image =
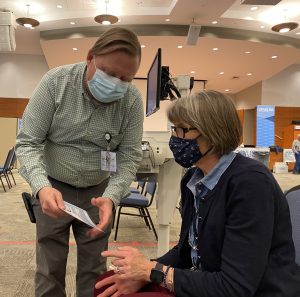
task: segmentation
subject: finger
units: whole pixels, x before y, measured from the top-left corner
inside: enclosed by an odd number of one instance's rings
[[[117,258],[117,259],[112,260],[112,262],[111,262],[114,266],[118,266],[122,267],[127,265],[127,261],[122,258],[122,259]]]
[[[101,229],[101,231],[97,228],[93,227],[95,228],[93,228],[86,232],[87,236],[88,236],[92,238],[94,238],[99,237],[105,233],[105,231],[102,231]]]
[[[117,297],[121,296],[121,294],[118,290],[111,296],[113,297]]]
[[[97,296],[98,297],[108,297],[115,293],[117,290],[116,284],[114,284],[112,285],[105,290],[104,292]]]
[[[124,251],[114,250],[106,250],[108,251],[104,251],[100,254],[104,257],[113,257],[120,258],[124,259],[126,257],[126,253]]]
[[[56,200],[55,198],[57,206],[59,209],[65,209],[64,201],[63,200],[62,196],[60,192],[57,192],[55,196]]]
[[[96,289],[100,289],[101,287],[106,286],[112,284],[114,284],[116,279],[115,275],[114,275],[107,277],[96,283],[95,287]]]

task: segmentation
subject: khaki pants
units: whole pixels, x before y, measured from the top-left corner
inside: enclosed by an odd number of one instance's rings
[[[38,199],[34,199],[33,206],[36,219],[36,235],[37,239],[36,250],[36,258],[35,297],[62,297],[66,296],[65,289],[65,282],[66,266],[69,249],[69,243],[70,227],[72,227],[77,246],[77,266],[76,283],[77,297],[93,297],[94,285],[97,277],[106,270],[106,260],[100,256],[102,251],[107,250],[108,246],[108,240],[111,230],[111,225],[102,236],[94,239],[89,238],[86,233],[91,227],[70,216],[62,218],[55,219],[43,214]],[[51,185],[61,192],[64,200],[84,209],[88,212],[93,222],[99,223],[99,215],[98,208],[91,205],[91,198],[101,196],[107,186],[108,180],[105,181],[98,185],[86,188],[77,188],[50,178]]]

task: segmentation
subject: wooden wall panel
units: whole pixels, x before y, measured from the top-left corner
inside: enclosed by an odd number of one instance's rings
[[[29,99],[27,98],[0,98],[0,117],[9,118],[22,118],[23,113],[25,108],[28,103]]]
[[[275,107],[275,145],[282,147],[283,147],[284,140],[283,142],[284,137],[284,128],[291,125],[292,120],[300,120],[300,107]],[[286,147],[289,148],[291,147]]]

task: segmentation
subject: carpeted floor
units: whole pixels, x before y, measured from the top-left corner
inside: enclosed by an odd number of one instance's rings
[[[14,173],[17,184],[5,192],[0,186],[0,297],[34,297],[35,249],[35,225],[29,222],[26,211],[21,198],[21,193],[25,191],[31,192],[28,184],[20,177],[17,172]],[[109,249],[113,249],[117,246],[124,245],[134,246],[142,250],[148,257],[153,258],[156,256],[156,242],[152,231],[147,229],[142,219],[128,216],[122,216],[117,243],[113,242],[114,231],[112,232],[109,243]],[[76,250],[76,246],[72,237],[70,240],[70,251],[68,261],[66,281],[67,297],[75,296]],[[289,174],[276,174],[274,175],[283,190],[287,190],[293,186],[300,184],[300,175]],[[180,227],[180,217],[177,210],[174,216],[174,221],[171,226],[170,235],[171,242],[176,242],[178,238]],[[154,204],[150,211],[156,227],[156,210]]]

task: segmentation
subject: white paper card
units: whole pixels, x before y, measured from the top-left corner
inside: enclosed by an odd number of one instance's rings
[[[92,227],[94,227],[96,226],[91,219],[88,214],[85,210],[74,205],[65,201],[64,200],[65,208],[66,209],[63,209],[65,212],[83,222],[88,225]]]
[[[116,160],[116,154],[115,152],[105,151],[101,151],[101,168],[103,171],[116,172],[116,165],[117,167]]]

